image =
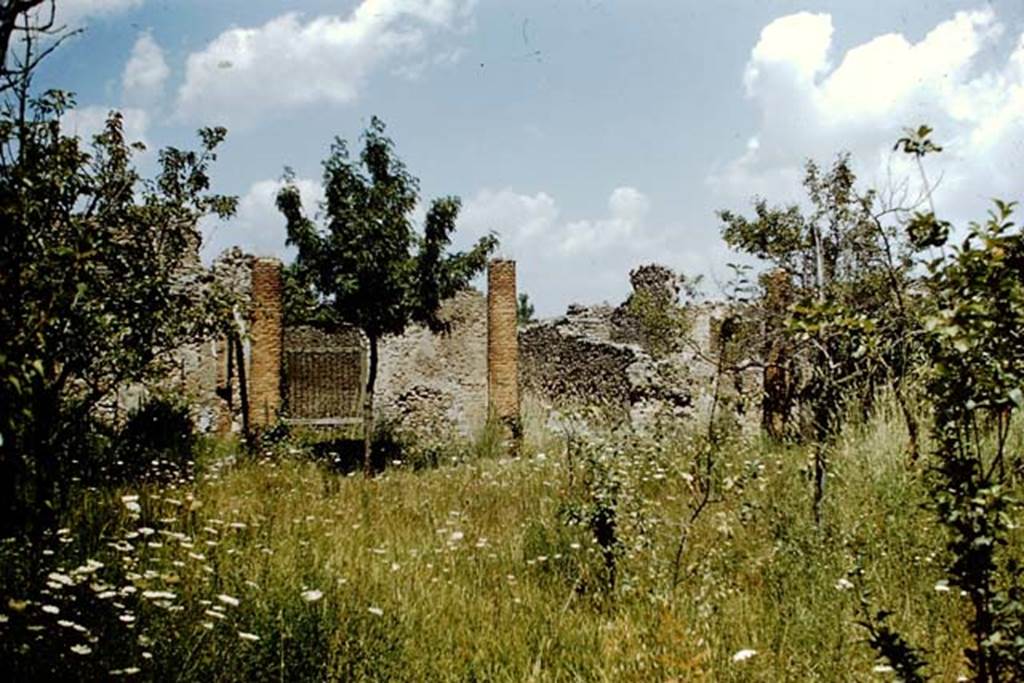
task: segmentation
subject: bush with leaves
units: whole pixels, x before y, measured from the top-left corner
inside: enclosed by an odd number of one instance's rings
[[[930,212],[917,213],[907,227],[913,242],[920,249],[939,247],[942,254],[927,261],[925,285],[936,309],[924,322],[926,348],[929,356],[928,389],[933,407],[934,448],[928,473],[931,505],[945,534],[946,568],[949,584],[960,590],[970,604],[967,626],[972,641],[964,653],[974,681],[1022,680],[1024,672],[1024,569],[1007,549],[1015,542],[1020,503],[1015,491],[1015,474],[1024,462],[1020,453],[1009,452],[1008,440],[1011,418],[1024,404],[1024,231],[1012,220],[1015,204],[996,200],[986,222],[971,224],[963,241],[955,245],[946,244],[951,227]],[[920,664],[920,654],[910,646],[889,647],[873,632],[872,645],[900,671]],[[918,157],[940,149],[927,139],[930,129],[923,127],[900,143]]]
[[[198,219],[211,213],[226,217],[234,211],[235,199],[209,193],[208,167],[225,135],[225,129],[202,129],[200,152],[167,148],[159,154],[160,171],[154,179],[143,179],[133,166],[133,157],[143,146],[125,140],[121,114],[113,112],[89,149],[61,129],[61,118],[74,104],[71,96],[54,90],[32,99],[25,89],[0,111],[0,214],[5,225],[0,244],[0,359],[4,372],[0,388],[0,454],[0,476],[3,480],[4,519],[13,530],[53,516],[66,500],[80,436],[120,386],[159,377],[180,347],[207,337],[225,317],[228,301],[198,262]]]

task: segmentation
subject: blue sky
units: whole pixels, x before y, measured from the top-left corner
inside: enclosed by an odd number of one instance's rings
[[[226,125],[230,134],[214,170],[215,189],[241,197],[239,216],[225,224],[207,227],[206,257],[231,244],[286,258],[283,223],[272,204],[283,166],[295,168],[308,203],[316,204],[321,161],[334,135],[355,140],[373,114],[382,118],[410,170],[421,179],[424,199],[455,193],[464,201],[457,244],[465,245],[490,229],[501,234],[503,255],[518,259],[521,285],[544,315],[558,314],[571,302],[621,301],[627,293],[629,269],[656,261],[691,274],[703,274],[712,294],[734,257],[721,244],[715,209],[745,209],[755,194],[780,202],[800,199],[800,166],[808,156],[826,162],[842,149],[852,152],[865,187],[898,188],[904,179],[916,183],[914,171],[889,152],[902,127],[928,121],[947,150],[933,165],[938,211],[957,220],[980,218],[990,196],[1021,198],[1024,151],[1024,5],[1017,0],[969,3],[875,1],[843,2],[627,0],[294,0],[57,0],[61,19],[86,31],[49,60],[39,84],[76,91],[79,107],[66,123],[83,136],[93,133],[111,107],[125,110],[129,133],[154,148],[192,145],[199,125]],[[150,169],[156,156],[149,151],[139,162]]]

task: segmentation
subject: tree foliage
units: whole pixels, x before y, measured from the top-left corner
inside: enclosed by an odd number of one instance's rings
[[[326,325],[345,323],[359,328],[366,336],[370,352],[364,421],[367,469],[372,425],[372,405],[380,339],[385,336],[401,334],[411,323],[422,323],[437,332],[447,327],[438,314],[441,302],[468,286],[472,278],[482,271],[497,242],[495,236],[482,237],[469,251],[447,254],[460,204],[458,197],[435,198],[426,213],[422,236],[416,232],[411,218],[419,200],[419,183],[396,155],[393,142],[385,135],[385,125],[375,117],[363,135],[363,150],[353,158],[345,141],[337,138],[323,164],[325,199],[321,207],[324,225],[319,226],[305,214],[293,175],[286,171],[286,184],[277,197],[277,206],[287,220],[288,243],[296,246],[299,252],[289,275],[290,319],[303,318]]]
[[[528,294],[522,292],[518,294],[517,307],[517,323],[520,327],[535,322],[535,308],[529,298]]]
[[[827,170],[808,160],[803,184],[809,201],[806,211],[797,206],[771,207],[763,199],[756,200],[752,219],[727,211],[720,212],[723,237],[731,247],[766,261],[774,268],[758,306],[765,338],[757,350],[772,381],[765,384],[772,390],[784,394],[786,398],[767,397],[788,406],[792,395],[803,417],[795,432],[814,441],[818,449],[814,464],[815,510],[819,513],[827,475],[827,450],[853,405],[869,413],[879,387],[890,386],[896,395],[910,433],[909,451],[916,455],[918,426],[908,397],[907,378],[912,371],[917,325],[912,311],[911,251],[908,242],[900,237],[899,224],[884,219],[901,208],[882,205],[875,191],[859,192],[848,154],[840,154]]]
[[[62,130],[61,117],[75,105],[72,96],[55,90],[32,96],[32,69],[4,72],[12,85],[0,112],[0,257],[0,403],[0,448],[6,522],[23,529],[36,517],[48,518],[62,505],[92,423],[117,388],[156,377],[175,349],[204,337],[213,329],[225,304],[198,263],[198,219],[211,213],[224,217],[234,212],[234,199],[210,193],[208,169],[225,134],[224,129],[201,129],[199,152],[168,148],[159,153],[159,171],[154,179],[142,178],[132,162],[143,145],[125,140],[121,115],[112,111],[103,130],[88,144]],[[25,30],[25,52],[31,55],[33,32]],[[34,64],[28,56],[19,63]]]

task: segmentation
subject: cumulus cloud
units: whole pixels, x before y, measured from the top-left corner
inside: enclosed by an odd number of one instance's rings
[[[163,51],[148,31],[140,35],[134,45],[129,59],[124,68],[122,75],[122,86],[125,100],[129,102],[152,102],[160,96],[164,83],[170,74],[170,70],[165,60]]]
[[[111,112],[110,108],[99,106],[88,106],[70,110],[61,117],[61,127],[66,134],[76,135],[86,142],[91,141],[94,136],[102,131]],[[149,124],[149,117],[146,111],[138,108],[124,108],[120,109],[123,118],[123,125],[126,141],[130,143],[137,142],[147,143],[146,137]]]
[[[210,261],[224,250],[232,246],[239,246],[246,252],[259,256],[276,256],[286,261],[294,259],[295,249],[284,245],[287,237],[284,218],[276,208],[276,196],[282,185],[281,180],[262,180],[253,183],[245,194],[240,197],[236,216],[226,221],[212,219],[205,221],[201,227],[204,236],[202,254],[204,260]],[[322,186],[316,180],[300,179],[295,180],[307,215],[313,216],[323,198]]]
[[[628,291],[629,269],[650,261],[654,253],[668,265],[677,267],[679,259],[667,241],[676,231],[671,227],[649,225],[651,205],[648,197],[636,188],[625,186],[613,189],[608,198],[606,212],[600,216],[572,219],[565,217],[555,198],[544,192],[526,194],[507,188],[499,190],[484,189],[466,201],[458,222],[457,238],[462,246],[491,231],[499,234],[501,256],[518,259],[518,277],[521,289],[529,294],[542,316],[562,313],[565,302],[597,303],[603,300],[619,303]]]
[[[810,157],[827,162],[830,155],[845,149],[851,152],[864,182],[883,186],[894,163],[898,173],[913,173],[891,150],[903,127],[929,123],[946,152],[928,161],[934,178],[943,177],[935,196],[939,211],[957,220],[980,216],[990,196],[1010,196],[1019,190],[1021,145],[1024,138],[1024,35],[1010,37],[994,12],[989,8],[955,13],[915,43],[899,33],[882,34],[837,55],[833,48],[834,25],[829,15],[803,12],[782,17],[766,25],[752,51],[743,76],[746,93],[759,112],[760,121],[743,154],[712,174],[711,186],[733,202],[759,193],[779,202],[799,199],[803,160]]]
[[[372,70],[405,56],[409,58],[422,54],[431,34],[454,29],[467,17],[473,3],[469,0],[364,0],[347,16],[325,15],[306,20],[300,13],[286,13],[256,28],[232,28],[220,34],[203,49],[187,57],[185,80],[178,93],[179,115],[235,124],[251,122],[256,116],[315,103],[346,104],[356,99]]]

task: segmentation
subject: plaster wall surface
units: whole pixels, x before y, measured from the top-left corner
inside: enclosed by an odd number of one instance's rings
[[[484,295],[475,290],[467,290],[442,303],[440,318],[450,324],[449,332],[437,334],[420,325],[412,326],[401,336],[384,338],[381,344],[375,403],[378,420],[393,420],[423,436],[443,437],[446,432],[469,436],[485,422],[487,414],[487,303]]]

